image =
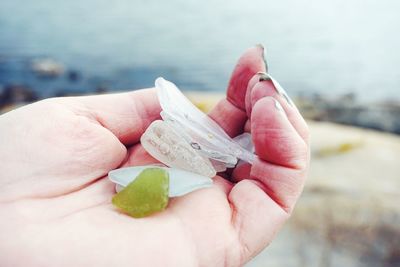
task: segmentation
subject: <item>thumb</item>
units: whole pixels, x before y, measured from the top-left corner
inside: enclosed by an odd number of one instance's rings
[[[234,186],[229,195],[229,199],[235,211],[233,217],[233,224],[241,242],[243,259],[244,262],[255,255],[269,243],[285,221],[289,216],[302,189],[305,180],[308,163],[308,146],[291,124],[279,102],[271,97],[263,97],[253,106],[251,121],[251,130],[256,152],[259,158],[251,167],[250,179],[242,179]]]

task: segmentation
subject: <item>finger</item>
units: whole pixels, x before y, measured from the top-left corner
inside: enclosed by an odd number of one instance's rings
[[[264,72],[259,72],[253,76],[250,80],[247,87],[246,93],[245,106],[246,110],[246,114],[248,118],[244,126],[244,132],[246,132],[250,133],[251,131],[251,111],[252,107],[251,98],[251,94],[253,87],[259,82],[259,78],[260,79],[258,74]]]
[[[308,147],[287,118],[283,109],[278,102],[271,97],[263,97],[255,104],[252,112],[251,129],[256,151],[259,157],[251,167],[250,178],[255,180],[246,179],[250,165],[244,164],[235,169],[233,175],[246,176],[233,187],[228,197],[233,209],[232,223],[238,234],[242,249],[242,265],[268,245],[282,225],[288,218],[303,187],[308,161]]]
[[[268,73],[259,73],[251,79],[251,82],[254,82],[254,86],[251,86],[248,91],[248,101],[246,101],[246,107],[247,113],[249,117],[251,116],[252,108],[258,100],[266,96],[270,96],[274,98],[279,101],[285,112],[290,122],[302,138],[307,142],[309,137],[309,132],[307,124],[296,107],[293,102],[288,95],[279,84],[274,84],[270,77]],[[277,89],[276,85],[279,86]]]
[[[280,91],[276,88],[269,75],[265,73],[259,72],[250,79],[247,91],[246,100],[246,110],[247,116],[251,117],[253,107],[258,100],[266,96],[274,97],[282,106],[290,122],[306,143],[308,143],[309,135],[308,126],[298,110],[284,91]],[[231,180],[237,182],[246,179],[250,176],[250,165],[246,164],[238,166],[233,170]],[[245,123],[244,132],[251,132],[251,121],[249,120]]]
[[[245,111],[242,110],[234,105],[225,98],[218,103],[208,115],[221,126],[224,130],[230,137],[234,137],[242,133],[245,124],[248,118]]]
[[[243,129],[247,119],[245,108],[245,101],[246,93],[249,81],[256,73],[266,71],[266,66],[264,58],[264,49],[260,44],[247,50],[240,58],[232,73],[228,86],[226,99],[219,102],[215,108],[208,115],[213,119],[232,137],[237,135],[243,132]]]
[[[246,111],[248,118],[251,118],[251,114],[252,106],[255,104],[252,104],[252,92],[254,91],[253,89],[260,81],[260,73],[265,73],[263,72],[258,72],[250,79],[247,87],[246,94],[245,105]]]
[[[268,195],[284,209],[290,213],[303,187],[309,160],[309,153],[308,146],[302,138],[298,134],[286,116],[285,112],[280,105],[274,98],[268,97],[264,97],[257,102],[253,108],[252,115],[252,134],[256,152],[259,158],[252,166],[251,170],[250,177],[259,181],[263,184]]]
[[[269,244],[283,224],[289,216],[286,212],[277,205],[275,201],[270,198],[261,188],[259,184],[255,181],[249,180],[243,180],[235,185],[228,196],[229,201],[233,207],[232,224],[237,233],[241,246],[241,266],[243,265],[257,254]]]
[[[264,46],[258,45],[247,50],[240,58],[232,73],[231,78],[228,85],[227,94],[227,99],[233,104],[240,109],[245,110],[245,98],[248,84],[250,79],[258,72],[263,72],[267,71],[266,63],[264,57]]]
[[[303,188],[306,176],[307,168],[301,169],[294,169],[282,166],[279,166],[262,160],[258,160],[252,166],[250,174],[251,179],[254,179],[261,182],[264,187],[264,191],[285,211],[290,214],[292,211],[297,200],[300,195]]]
[[[102,95],[68,98],[62,98],[59,100],[68,105],[79,115],[85,116],[100,124],[109,130],[125,145],[130,145],[139,142],[140,137],[151,122],[159,118],[161,109],[156,93],[155,89],[144,89],[126,93]]]
[[[254,105],[252,115],[251,131],[256,153],[261,159],[274,164],[296,169],[300,169],[304,167],[306,161],[305,154],[307,151],[307,145],[294,128],[287,117],[285,112],[277,100],[271,97],[265,97],[261,99]]]
[[[229,179],[233,182],[238,182],[245,179],[250,179],[250,174],[252,165],[248,163],[241,161],[240,162],[232,171],[231,178]]]
[[[268,145],[268,143],[259,145],[258,147],[265,147],[269,149],[258,149],[259,154],[272,163],[267,166],[271,167],[264,171],[264,173],[270,173],[272,168],[278,168],[278,165],[288,166],[287,171],[291,171],[291,168],[298,169],[302,169],[302,163],[304,160],[302,155],[298,156],[290,151],[286,152],[284,149],[280,148],[278,144],[283,144],[281,140],[276,140],[276,142],[271,141],[273,146]],[[292,125],[294,124],[304,128],[302,136],[306,143],[308,139],[307,126],[302,125],[301,115],[288,104],[286,102],[286,109],[292,114],[291,118],[288,119]],[[231,180],[237,182],[250,177],[251,165],[247,164],[242,164],[233,170]],[[277,96],[274,87],[268,87],[269,83],[257,83],[252,89],[253,93],[258,90],[263,94],[269,94]],[[256,115],[254,116],[261,118],[264,116],[269,116],[273,118],[264,118],[268,121],[272,121],[272,123],[267,122],[271,127],[279,122],[274,117],[275,110],[270,111],[266,110],[261,112],[260,116]],[[303,145],[301,141],[294,133],[291,134],[294,136],[293,140],[294,144],[298,144],[302,147]],[[295,149],[296,145],[290,144],[290,147],[297,151],[299,154],[305,149]],[[259,130],[261,126],[256,119],[255,123],[258,125],[254,126]],[[295,157],[300,157],[300,163],[293,162],[291,161],[296,161]],[[263,139],[257,139],[264,142],[264,139],[270,138],[272,137],[266,137]],[[281,99],[284,105],[286,101]],[[261,99],[258,95],[256,99]],[[290,129],[290,125],[285,125]],[[286,111],[282,114],[286,115]],[[292,174],[297,176],[300,174]],[[268,108],[264,107],[262,108],[266,109]],[[299,130],[295,130],[299,133]],[[290,131],[286,132],[290,134]],[[276,133],[277,136],[280,133]],[[290,139],[290,136],[286,139]]]

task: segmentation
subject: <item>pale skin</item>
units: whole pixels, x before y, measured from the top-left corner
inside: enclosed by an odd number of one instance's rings
[[[122,166],[142,165],[156,161],[140,146],[140,136],[152,121],[159,118],[160,107],[154,89],[145,89],[127,93],[95,96],[47,99],[15,110],[0,116],[0,219],[0,265],[5,266],[242,266],[270,243],[283,224],[289,217],[302,190],[309,163],[308,129],[298,110],[271,86],[270,81],[260,81],[261,74],[255,74],[258,70],[251,70],[245,84],[240,84],[233,73],[227,93],[227,99],[221,101],[209,115],[232,136],[238,135],[245,130],[251,132],[258,159],[252,166],[245,164],[224,175],[214,177],[214,187],[196,191],[182,197],[172,199],[165,211],[143,219],[135,219],[124,214],[110,204],[115,191],[114,186],[106,177],[109,171]],[[260,47],[254,47],[241,58],[241,62],[259,68],[258,56]]]

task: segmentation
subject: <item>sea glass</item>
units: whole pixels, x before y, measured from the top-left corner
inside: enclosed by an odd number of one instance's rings
[[[163,210],[167,207],[169,198],[169,176],[167,170],[160,168],[146,168],[129,184],[112,198],[112,203],[124,212],[133,217],[138,218],[144,217]]]
[[[158,96],[162,109],[161,116],[165,122],[169,124],[173,129],[177,130],[179,135],[189,144],[194,145],[198,154],[215,162],[219,169],[230,168],[234,167],[239,159],[243,160],[252,164],[256,157],[254,153],[250,151],[228,136],[218,124],[201,111],[188,100],[174,84],[160,77],[156,79],[155,84]],[[225,164],[222,168],[221,164]]]
[[[147,152],[155,158],[168,166],[187,170],[204,176],[211,177],[215,176],[216,172],[208,158],[206,158],[197,153],[195,144],[191,143],[192,144],[187,143],[177,131],[167,123],[160,120],[156,120],[149,126],[141,137],[141,143]]]
[[[254,153],[254,145],[252,141],[252,137],[250,133],[245,132],[245,133],[242,134],[237,136],[234,138],[233,139],[235,142],[248,151]]]
[[[139,166],[122,168],[114,170],[109,172],[108,176],[111,181],[116,184],[116,190],[117,192],[121,191],[125,187],[137,178],[140,173],[144,170],[148,168],[158,168],[163,169],[168,172],[169,180],[169,197],[176,197],[184,195],[196,190],[213,186],[213,182],[211,178],[194,173],[184,170],[175,168],[163,167],[152,165],[148,165],[146,166]]]

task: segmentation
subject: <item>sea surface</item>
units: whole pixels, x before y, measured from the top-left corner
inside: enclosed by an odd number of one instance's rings
[[[0,89],[12,83],[32,87],[42,98],[64,93],[89,93],[100,88],[107,90],[124,90],[153,86],[154,78],[161,76],[175,82],[184,90],[224,91],[235,62],[242,52],[254,44],[261,43],[266,46],[270,73],[293,95],[321,94],[335,96],[352,92],[362,101],[400,100],[400,0],[346,0],[326,1],[298,0],[210,1],[180,0],[159,1],[153,0],[128,0],[116,1],[94,0],[71,1],[45,0],[26,1],[18,0],[0,0]],[[32,60],[50,58],[65,66],[68,71],[78,75],[69,80],[66,74],[53,78],[42,78],[34,74],[31,69]]]

